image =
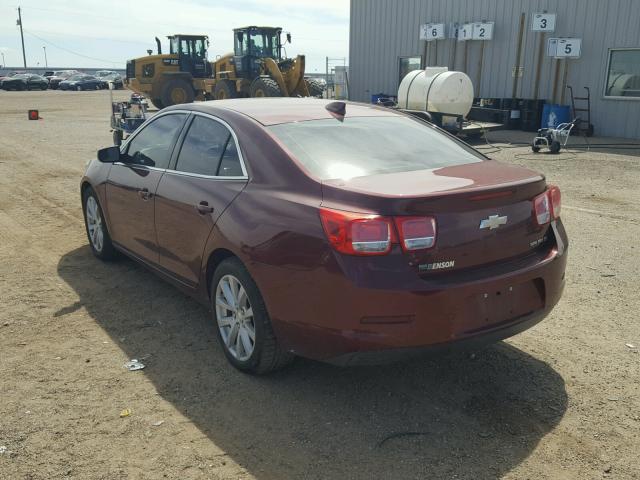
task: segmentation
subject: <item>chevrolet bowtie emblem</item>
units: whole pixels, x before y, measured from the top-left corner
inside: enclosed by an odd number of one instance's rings
[[[498,228],[499,226],[507,223],[507,216],[490,215],[487,219],[481,220],[479,228],[482,229],[490,229],[490,230]]]

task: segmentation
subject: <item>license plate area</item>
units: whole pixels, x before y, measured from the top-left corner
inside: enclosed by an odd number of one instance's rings
[[[544,283],[542,279],[536,279],[519,284],[507,285],[498,289],[488,289],[484,292],[476,294],[468,298],[466,303],[467,307],[461,318],[467,320],[466,324],[459,330],[466,335],[494,327],[502,323],[507,323],[518,318],[532,313],[544,307]]]

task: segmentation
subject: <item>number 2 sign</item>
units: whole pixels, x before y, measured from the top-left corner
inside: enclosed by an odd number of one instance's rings
[[[490,40],[492,39],[494,23],[490,22],[484,23],[485,22],[473,23],[472,38],[474,40]]]

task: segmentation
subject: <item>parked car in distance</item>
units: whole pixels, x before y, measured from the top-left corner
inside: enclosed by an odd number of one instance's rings
[[[492,160],[431,124],[390,109],[368,105],[309,98],[258,98],[209,101],[166,108],[147,121],[120,147],[103,148],[89,164],[81,183],[81,198],[90,248],[99,259],[109,260],[124,252],[209,307],[222,349],[233,367],[258,374],[280,368],[297,355],[344,365],[383,362],[430,351],[490,343],[521,332],[542,320],[557,303],[564,288],[568,241],[560,216],[561,202],[559,187],[547,185],[544,176],[529,169]]]
[[[113,84],[113,89],[122,89],[124,86],[122,76],[114,71],[103,70],[95,72],[95,76],[107,83],[107,89],[109,84]]]
[[[48,87],[48,81],[43,76],[32,74],[18,74],[11,77],[7,77],[0,82],[0,87],[5,90],[46,90]]]
[[[85,74],[76,74],[59,83],[59,90],[75,90],[79,91],[86,90],[97,90],[106,88],[107,84],[102,80],[94,76]]]
[[[65,80],[79,73],[77,70],[62,70],[60,71],[55,71],[53,76],[49,78],[49,87],[52,89],[57,89],[60,83]]]

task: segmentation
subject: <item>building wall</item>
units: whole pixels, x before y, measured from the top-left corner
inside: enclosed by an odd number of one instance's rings
[[[584,96],[583,86],[591,87],[592,119],[597,135],[640,138],[640,100],[603,99],[609,48],[640,47],[640,1],[636,0],[351,0],[350,31],[350,99],[367,102],[374,93],[397,94],[399,56],[424,55],[428,65],[447,66],[451,69],[465,71],[476,86],[476,97],[511,97],[513,81],[512,69],[516,64],[517,40],[521,13],[526,13],[522,55],[523,76],[520,80],[516,96],[520,98],[533,98],[537,52],[537,33],[531,31],[531,15],[544,11],[557,14],[555,33],[546,33],[547,37],[582,37],[582,55],[580,59],[568,60],[567,84],[573,86],[576,96]],[[483,20],[495,22],[493,39],[485,44],[482,72],[478,79],[480,41],[461,42],[451,39],[438,41],[437,54],[433,45],[429,45],[425,55],[425,42],[419,40],[419,25],[425,23],[463,23]],[[538,98],[550,99],[552,95],[556,60],[546,56],[546,41]],[[560,93],[563,73],[561,68],[557,88]],[[564,104],[570,104],[569,92],[565,91]],[[467,67],[464,63],[465,43],[467,43]]]

